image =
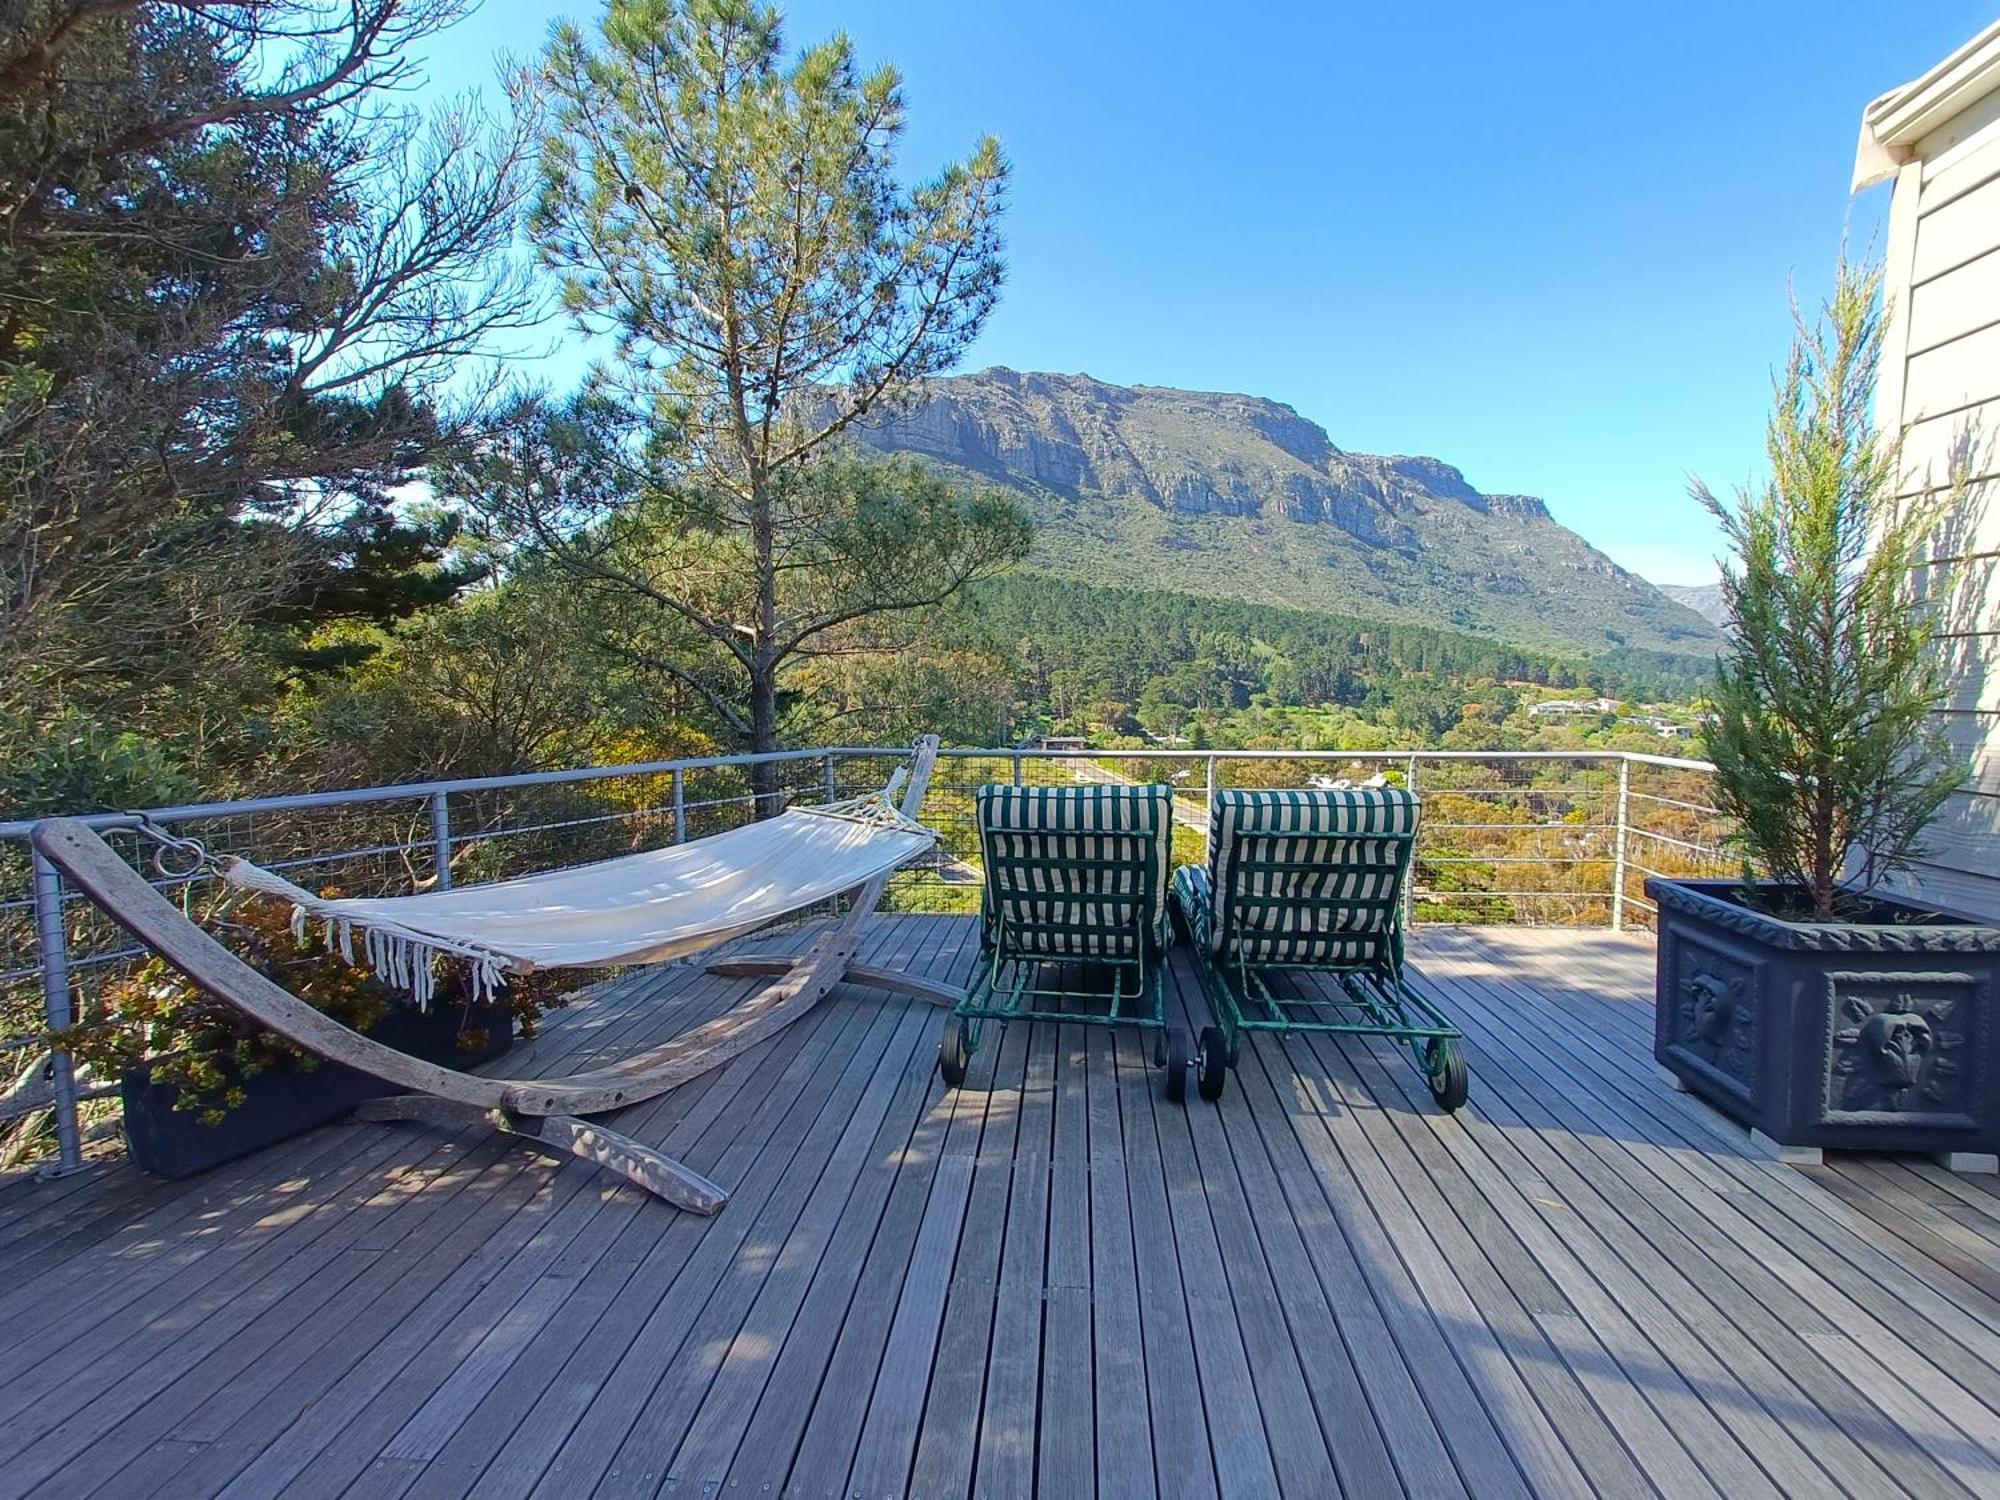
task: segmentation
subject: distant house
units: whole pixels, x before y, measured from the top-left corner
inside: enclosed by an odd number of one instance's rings
[[[1594,717],[1617,712],[1621,706],[1620,699],[1600,698],[1588,700],[1552,700],[1532,705],[1528,711],[1532,718]]]
[[[1941,717],[1952,740],[1972,760],[1972,778],[1932,830],[1930,859],[1918,869],[1916,885],[1931,902],[2000,918],[2000,570],[2000,461],[2000,111],[2000,23],[1993,24],[1922,76],[1869,103],[1863,114],[1853,188],[1894,180],[1884,271],[1889,314],[1877,399],[1880,425],[1905,434],[1906,494],[1942,486],[1961,453],[1974,484],[1945,524],[1934,561],[1951,564],[1957,576],[1946,604],[1946,650],[1953,689]]]

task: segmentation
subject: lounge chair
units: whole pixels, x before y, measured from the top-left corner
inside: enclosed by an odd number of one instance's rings
[[[946,1024],[939,1050],[939,1072],[949,1087],[962,1087],[986,1022],[1032,1021],[1135,1026],[1155,1033],[1154,1065],[1166,1068],[1166,1096],[1182,1100],[1189,1057],[1187,1032],[1164,1019],[1163,956],[1172,936],[1167,913],[1173,822],[1172,787],[1154,784],[1049,787],[982,786],[975,795],[976,816],[986,881],[982,902],[979,965],[973,984]],[[1077,969],[1098,975],[1098,988],[1061,987]]]
[[[1419,799],[1404,788],[1217,792],[1210,808],[1210,857],[1205,865],[1182,865],[1173,876],[1174,912],[1190,938],[1215,1024],[1204,1029],[1196,1054],[1199,1092],[1210,1101],[1219,1097],[1245,1031],[1308,1032],[1388,1037],[1409,1047],[1437,1102],[1448,1111],[1463,1105],[1469,1088],[1460,1030],[1409,982],[1405,967],[1402,907],[1419,820]],[[1303,985],[1281,979],[1283,994],[1269,980],[1285,973],[1326,976],[1332,983]]]

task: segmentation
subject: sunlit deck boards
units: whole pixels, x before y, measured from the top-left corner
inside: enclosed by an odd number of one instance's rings
[[[1028,1495],[1755,1494],[2000,1494],[2000,1195],[1991,1179],[1953,1179],[1921,1163],[1840,1161],[1810,1175],[1750,1158],[1739,1133],[1657,1082],[1650,1065],[1651,948],[1642,940],[1557,931],[1423,931],[1422,966],[1470,1034],[1474,1102],[1457,1120],[1437,1116],[1415,1071],[1381,1044],[1253,1044],[1221,1107],[1165,1105],[1135,1041],[1081,1028],[1017,1029],[974,1062],[994,1090],[944,1094],[932,1070],[938,1011],[848,989],[785,1034],[620,1122],[735,1189],[718,1219],[683,1216],[575,1162],[558,1168],[486,1133],[343,1124],[189,1184],[154,1183],[123,1167],[0,1189],[0,1493],[129,1496]],[[679,968],[641,977],[560,1017],[524,1060],[558,1072],[704,1018],[749,988]],[[943,978],[971,961],[969,921],[903,917],[878,924],[873,953]]]

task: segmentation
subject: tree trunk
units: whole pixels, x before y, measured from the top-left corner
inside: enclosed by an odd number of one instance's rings
[[[1813,854],[1812,893],[1815,920],[1828,923],[1835,919],[1834,905],[1837,880],[1840,872],[1841,852],[1836,846],[1834,827],[1836,814],[1824,771],[1815,794],[1812,822]]]
[[[750,693],[752,752],[767,753],[778,749],[777,734],[776,672],[774,664],[760,660],[750,671]],[[749,779],[755,797],[754,812],[758,819],[775,816],[783,810],[779,764],[760,761],[751,767]]]
[[[777,708],[778,630],[775,521],[769,476],[754,441],[742,402],[742,382],[732,373],[731,386],[740,443],[751,492],[750,526],[756,567],[757,607],[749,676],[752,742],[753,753],[764,754],[778,750]],[[751,784],[756,795],[753,811],[758,819],[776,816],[783,810],[778,765],[762,761],[752,767]]]

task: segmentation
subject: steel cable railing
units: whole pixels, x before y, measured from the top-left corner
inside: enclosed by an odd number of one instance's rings
[[[1207,798],[1224,787],[1298,787],[1385,779],[1418,789],[1426,806],[1408,912],[1414,922],[1649,926],[1646,876],[1729,874],[1723,815],[1705,800],[1712,768],[1704,762],[1626,752],[1085,750],[1012,748],[943,750],[922,815],[941,834],[936,850],[892,880],[885,911],[974,912],[981,886],[972,792],[983,782],[1167,781],[1177,786],[1176,860],[1204,856]],[[496,879],[702,837],[752,817],[751,766],[770,763],[788,802],[832,801],[880,786],[901,748],[825,748],[354,789],[157,809],[146,815],[160,828],[283,872],[293,881],[365,896]],[[53,1145],[58,1172],[80,1164],[87,1104],[117,1092],[117,1080],[77,1076],[48,1036],[94,1013],[103,984],[142,955],[120,931],[31,852],[31,822],[0,823],[0,1130],[10,1131],[14,1150]],[[135,814],[103,814],[88,819],[138,865],[147,858]],[[158,875],[155,883],[199,912],[217,895],[208,874]]]

